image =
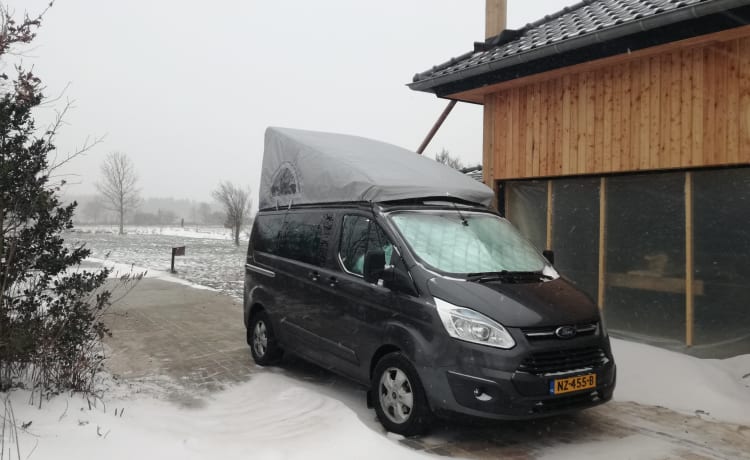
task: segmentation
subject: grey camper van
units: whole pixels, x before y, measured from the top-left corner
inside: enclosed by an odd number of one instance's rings
[[[558,274],[551,264],[506,220],[488,208],[492,198],[492,190],[454,170],[399,147],[358,137],[269,127],[266,133],[259,212],[254,222],[245,269],[244,320],[252,356],[259,365],[275,364],[287,351],[369,387],[368,401],[387,430],[409,436],[425,432],[434,416],[458,414],[495,419],[521,419],[548,416],[598,405],[611,399],[615,386],[616,370],[607,332],[594,301]]]

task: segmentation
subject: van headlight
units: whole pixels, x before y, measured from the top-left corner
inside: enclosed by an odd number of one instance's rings
[[[471,309],[457,306],[438,298],[434,298],[438,313],[448,334],[457,339],[503,349],[509,349],[515,346],[515,341],[505,328],[500,324],[482,314]]]

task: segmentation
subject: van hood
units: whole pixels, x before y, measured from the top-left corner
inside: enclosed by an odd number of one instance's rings
[[[435,277],[428,281],[428,289],[433,296],[456,305],[475,310],[508,327],[533,327],[556,326],[599,321],[599,312],[597,306],[587,295],[562,278],[550,281],[525,283],[512,283],[493,281],[483,283]]]

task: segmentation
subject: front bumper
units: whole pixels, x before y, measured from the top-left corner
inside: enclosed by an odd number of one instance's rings
[[[611,399],[616,383],[616,369],[607,338],[592,338],[587,339],[545,344],[531,344],[521,341],[513,350],[501,350],[453,340],[447,344],[441,359],[432,365],[418,365],[417,368],[432,409],[437,415],[462,414],[477,417],[506,420],[538,418],[565,413],[599,405]],[[550,382],[556,379],[596,373],[596,387],[558,395],[550,394]],[[560,368],[551,373],[528,365],[536,356],[550,356],[559,357]],[[593,357],[588,366],[573,366],[569,369],[565,369],[566,362],[577,363],[571,356]]]

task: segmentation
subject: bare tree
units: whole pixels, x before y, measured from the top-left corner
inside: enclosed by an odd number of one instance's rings
[[[226,225],[232,229],[235,244],[239,247],[239,240],[240,232],[244,225],[250,215],[252,204],[251,193],[249,189],[237,186],[227,181],[220,183],[217,189],[212,192],[212,197],[222,205],[226,215]]]
[[[444,164],[453,168],[459,170],[463,168],[463,164],[457,157],[453,157],[448,150],[443,148],[440,152],[436,154],[435,159],[438,162]]]
[[[97,184],[97,188],[105,199],[107,208],[117,213],[119,220],[119,234],[124,234],[123,227],[125,214],[135,209],[140,203],[139,189],[136,187],[137,177],[133,163],[126,154],[119,152],[111,152],[106,158],[101,167],[101,171],[103,178],[102,182]]]

